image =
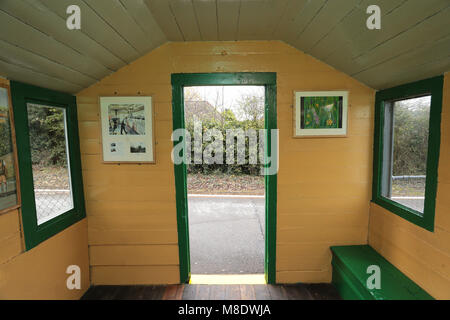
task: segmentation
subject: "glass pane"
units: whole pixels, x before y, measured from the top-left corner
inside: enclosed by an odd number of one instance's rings
[[[8,208],[17,205],[16,175],[15,170],[15,162],[13,148],[11,128],[9,108],[8,90],[5,88],[0,88],[0,211]]]
[[[37,220],[39,225],[56,217],[74,208],[69,167],[70,167],[68,155],[65,109],[28,103],[27,106],[30,140],[34,188],[36,207]]]
[[[422,213],[424,209],[426,173],[428,145],[429,127],[431,96],[395,101],[392,105],[392,122],[393,126],[392,135],[392,156],[390,190],[383,195],[389,197],[390,199]]]

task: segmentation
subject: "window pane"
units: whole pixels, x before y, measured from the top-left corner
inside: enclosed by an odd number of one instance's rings
[[[39,225],[56,217],[74,208],[73,201],[70,175],[67,143],[66,120],[65,109],[61,108],[32,104],[28,103],[27,106],[30,140],[33,178],[36,207],[37,221]]]
[[[0,88],[0,211],[8,208],[17,205],[16,175],[15,170],[15,161],[14,156],[10,121],[8,91],[6,88]]]
[[[391,147],[391,155],[385,154],[385,158],[390,159],[390,165],[384,167],[383,175],[390,175],[386,179],[390,181],[385,186],[382,195],[417,211],[423,214],[425,195],[426,167],[427,163],[428,142],[431,96],[401,100],[386,104],[386,108],[391,108],[391,110],[386,110],[386,114],[392,118],[386,120],[391,126],[390,135],[385,136],[385,143]]]

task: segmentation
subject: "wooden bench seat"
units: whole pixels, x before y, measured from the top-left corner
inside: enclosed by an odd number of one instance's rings
[[[332,274],[332,281],[343,299],[383,300],[429,300],[434,298],[431,296],[368,245],[354,245],[350,246],[333,246],[331,249],[333,255],[332,260],[333,273]],[[381,284],[380,289],[367,289],[367,279],[373,274],[367,270],[372,264],[380,267]]]

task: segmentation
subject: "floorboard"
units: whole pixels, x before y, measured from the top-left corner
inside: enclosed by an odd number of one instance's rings
[[[185,285],[141,285],[119,286],[91,286],[81,299],[84,300],[339,300],[341,299],[337,291],[332,284],[311,284],[277,285],[211,285],[187,284]]]

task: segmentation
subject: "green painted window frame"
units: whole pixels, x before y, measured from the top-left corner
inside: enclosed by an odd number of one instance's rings
[[[78,129],[76,97],[69,94],[55,91],[17,82],[11,81],[11,92],[17,143],[19,172],[22,201],[21,213],[26,250],[29,250],[75,223],[86,217],[83,187]],[[33,103],[62,108],[66,109],[66,116],[68,151],[74,208],[38,226],[36,212],[29,136],[27,103]]]
[[[416,225],[433,232],[434,228],[435,204],[436,200],[438,167],[440,147],[441,113],[442,105],[443,76],[431,78],[395,87],[376,92],[375,108],[374,145],[373,172],[372,201],[382,207]],[[383,143],[384,139],[383,135],[385,102],[405,99],[417,97],[431,94],[428,147],[426,176],[425,197],[424,211],[422,217],[419,212],[389,199],[381,195],[383,152]]]
[[[256,85],[265,87],[265,126],[267,130],[266,141],[271,141],[271,129],[277,129],[276,80],[276,73],[270,72],[244,72],[240,73],[205,73],[171,74],[172,92],[173,130],[185,128],[184,119],[184,87],[189,86]],[[176,195],[177,219],[180,271],[180,283],[188,283],[190,279],[190,263],[187,196],[186,167],[183,162],[182,164],[174,164]],[[266,283],[271,284],[276,284],[276,229],[277,189],[277,174],[265,176],[265,204],[265,257],[264,264]],[[268,146],[266,156],[271,156],[273,152],[279,152],[271,149],[270,143],[265,143]],[[180,141],[174,141],[175,147]],[[184,141],[184,137],[180,138]]]

